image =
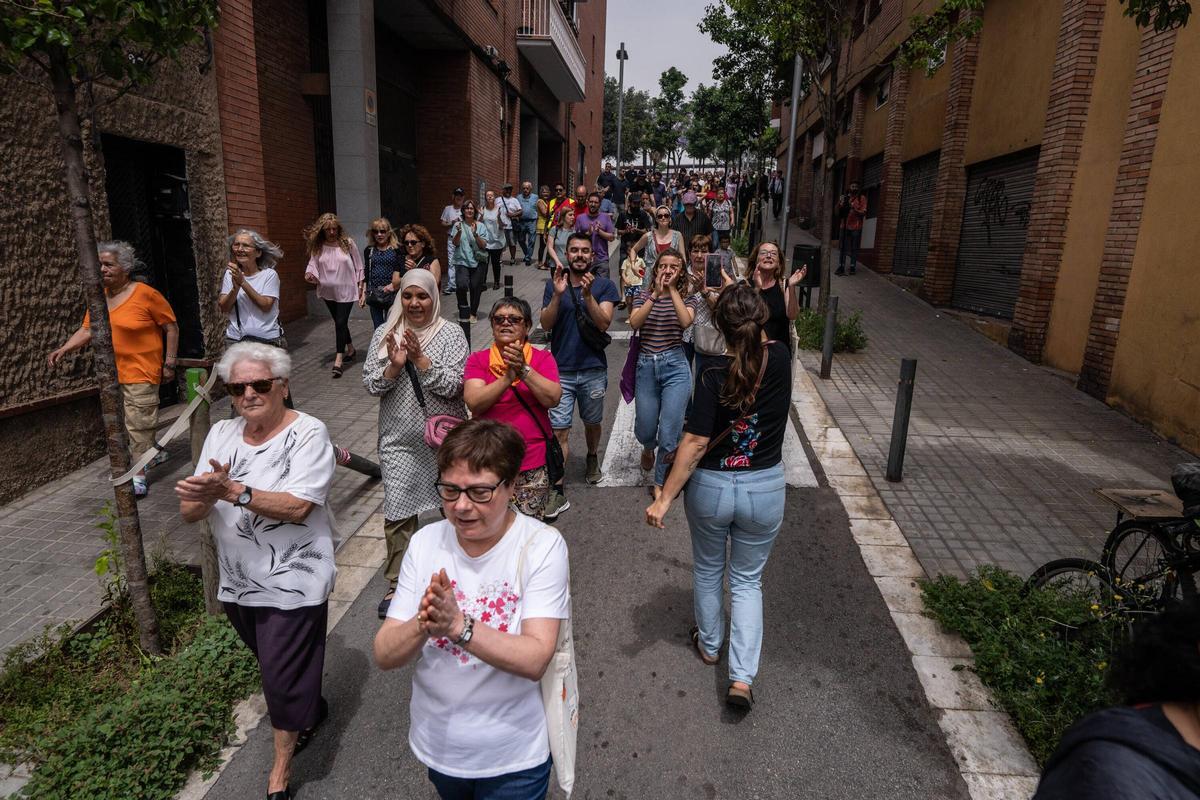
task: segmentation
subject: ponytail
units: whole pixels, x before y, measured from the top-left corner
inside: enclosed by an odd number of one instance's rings
[[[747,284],[740,283],[723,291],[714,311],[714,322],[725,339],[727,351],[731,358],[728,374],[720,395],[721,404],[743,416],[754,406],[759,376],[763,363],[762,332],[770,312],[759,292]]]

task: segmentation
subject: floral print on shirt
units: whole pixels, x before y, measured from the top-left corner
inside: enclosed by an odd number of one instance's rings
[[[498,581],[481,588],[475,597],[471,597],[458,588],[457,581],[452,581],[456,601],[464,615],[473,617],[477,624],[484,624],[501,632],[508,632],[518,614],[520,598],[507,581]],[[432,646],[447,653],[455,659],[460,666],[476,666],[483,663],[446,637],[441,637],[430,641]]]
[[[722,467],[733,469],[750,467],[753,453],[759,443],[760,433],[758,426],[758,412],[735,421],[729,435],[733,443],[732,452],[721,461]]]

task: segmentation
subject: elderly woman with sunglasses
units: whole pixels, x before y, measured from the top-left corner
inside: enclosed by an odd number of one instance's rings
[[[438,452],[438,489],[446,519],[426,526],[415,534],[402,564],[399,588],[374,641],[374,660],[385,671],[413,664],[408,741],[441,798],[498,797],[540,800],[547,796],[551,767],[549,735],[539,682],[553,657],[560,624],[570,616],[568,548],[558,531],[513,509],[511,503],[525,448],[520,433],[497,420],[472,419],[449,432]]]
[[[423,438],[427,416],[442,415],[466,418],[462,395],[463,369],[470,350],[462,329],[440,317],[440,297],[432,272],[414,268],[401,277],[399,296],[383,325],[376,329],[363,366],[363,381],[368,393],[379,398],[378,449],[384,487],[384,528],[386,547],[385,573],[390,586],[379,608],[381,617],[392,599],[405,547],[417,527],[418,515],[439,506],[433,483],[438,473],[434,454]],[[423,409],[414,387],[419,383],[426,406]]]
[[[389,220],[381,217],[372,221],[367,232],[368,245],[364,248],[363,257],[366,279],[366,302],[370,310],[374,327],[378,328],[384,321],[395,297],[403,271],[399,240]]]
[[[546,464],[546,449],[552,431],[548,410],[559,404],[562,393],[555,358],[548,352],[531,346],[528,339],[532,318],[531,308],[525,299],[506,297],[496,301],[490,313],[494,342],[489,349],[475,352],[468,358],[465,369],[464,398],[473,418],[495,419],[513,426],[524,437],[525,453],[513,491],[513,503],[518,512],[541,519],[549,499],[550,482]]]
[[[328,605],[336,574],[333,550],[331,518],[325,503],[335,470],[334,452],[325,425],[315,418],[284,406],[292,363],[286,351],[266,344],[241,342],[229,348],[216,366],[239,416],[215,422],[204,443],[195,474],[175,484],[182,517],[188,522],[209,519],[220,563],[219,597],[234,628],[259,662],[263,689],[274,734],[274,759],[268,781],[268,796],[274,800],[290,798],[288,783],[293,754],[305,746],[329,710],[321,694]]]

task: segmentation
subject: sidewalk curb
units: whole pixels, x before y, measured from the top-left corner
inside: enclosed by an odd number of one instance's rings
[[[379,570],[386,554],[386,546],[383,536],[383,511],[377,511],[340,545],[334,555],[338,573],[335,588],[328,601],[329,605],[327,632],[332,631]],[[193,771],[184,785],[175,796],[175,800],[203,800],[231,760],[246,742],[251,731],[258,726],[267,713],[264,694],[259,692],[240,702],[233,709],[235,729],[228,744],[219,752],[217,767],[206,776],[198,771]]]
[[[955,668],[974,664],[970,648],[960,636],[950,633],[924,614],[920,588],[916,581],[927,576],[850,444],[828,410],[808,371],[797,358],[793,368],[792,403],[808,441],[831,486],[837,493],[849,517],[852,536],[910,654],[911,661],[931,706],[936,710],[940,727],[973,800],[1007,800],[1031,797],[1036,790],[1040,771],[1017,731],[972,670]]]

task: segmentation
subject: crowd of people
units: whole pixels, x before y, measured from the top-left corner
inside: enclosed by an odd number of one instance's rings
[[[333,379],[361,357],[364,392],[378,399],[378,450],[383,486],[386,592],[379,603],[374,660],[385,671],[413,664],[409,744],[441,798],[545,798],[553,771],[569,787],[574,765],[552,756],[556,727],[541,682],[570,639],[571,601],[567,542],[550,524],[570,509],[565,467],[577,411],[584,431],[584,481],[601,483],[600,449],[609,383],[609,332],[622,311],[631,333],[619,390],[632,404],[647,494],[644,523],[661,529],[673,504],[682,501],[692,544],[694,623],[687,636],[698,660],[708,668],[728,659],[727,705],[745,712],[753,708],[764,634],[762,577],[785,516],[784,440],[791,400],[790,326],[797,316],[803,268],[787,274],[777,242],[761,241],[743,262],[729,253],[744,184],[738,177],[681,175],[664,183],[659,173],[609,170],[567,199],[563,184],[486,192],[478,205],[456,189],[441,219],[447,237],[444,261],[427,227],[373,219],[361,249],[334,214],[322,214],[305,233],[306,278],[334,320]],[[279,316],[281,249],[254,229],[232,233],[216,297],[225,322],[226,350],[215,367],[231,400],[233,415],[212,425],[193,473],[174,486],[184,521],[208,520],[219,553],[219,598],[234,629],[258,660],[274,741],[267,800],[288,800],[292,759],[308,746],[331,711],[322,693],[328,604],[336,576],[333,513],[327,503],[337,461],[323,421],[293,408],[292,360]],[[1145,656],[1124,661],[1121,690],[1135,706],[1090,716],[1063,739],[1037,797],[1068,797],[1085,783],[1097,799],[1132,774],[1174,798],[1200,776],[1195,691],[1198,607],[1193,603],[1147,625]],[[106,241],[97,245],[131,457],[153,450],[160,384],[175,379],[179,330],[167,298],[139,279],[136,253],[126,242]],[[500,295],[487,311],[492,343],[472,353],[465,330],[441,312],[442,297],[453,295],[474,321],[489,280],[496,291],[506,262],[549,271],[537,308],[520,296]],[[863,196],[855,184],[839,203],[843,254],[853,275]],[[90,314],[48,359],[53,367],[92,341]],[[359,355],[349,325],[355,305],[370,309],[374,334]],[[131,480],[137,497],[149,492],[144,469]],[[547,349],[530,340],[538,325],[548,335]],[[501,718],[505,736],[479,736]],[[770,197],[777,174],[756,189]],[[1153,754],[1124,728],[1155,744]]]

